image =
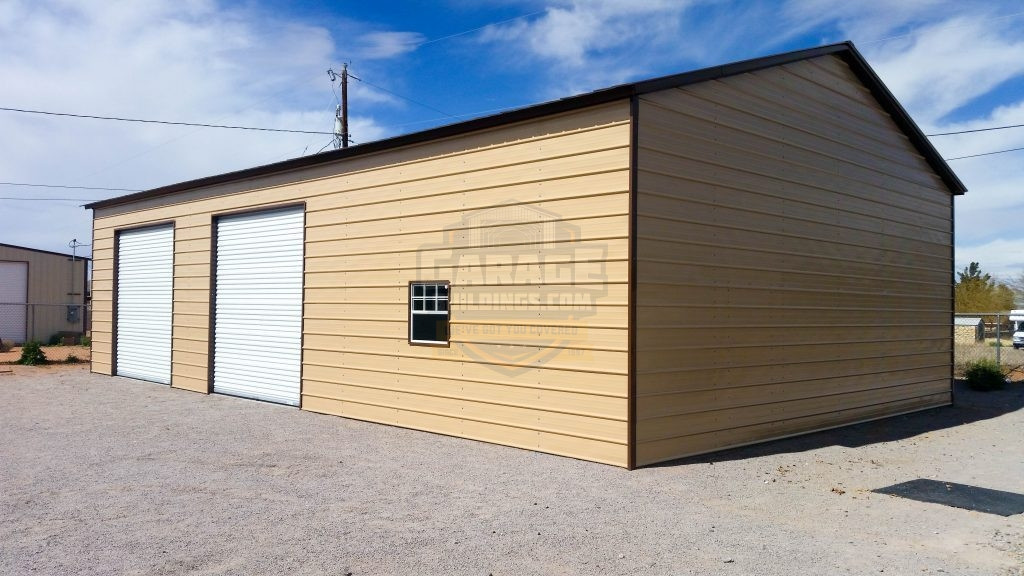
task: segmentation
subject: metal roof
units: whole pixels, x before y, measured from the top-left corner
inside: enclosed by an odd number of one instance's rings
[[[983,321],[981,317],[954,317],[954,325],[961,326],[976,326]]]
[[[170,195],[178,192],[325,164],[391,149],[440,139],[602,104],[648,93],[751,72],[827,55],[842,58],[874,96],[953,194],[962,194],[967,191],[964,185],[876,74],[851,42],[834,44],[758,58],[616,86],[479,118],[317,154],[188,181],[86,204],[85,209],[105,208]]]
[[[0,243],[0,247],[8,248],[32,252],[64,257],[69,258],[74,258],[78,260],[91,260],[91,258],[83,256],[46,250],[27,247],[3,243]]]

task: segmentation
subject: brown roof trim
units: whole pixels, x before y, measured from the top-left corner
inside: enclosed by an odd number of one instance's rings
[[[319,165],[387,150],[436,140],[598,105],[647,93],[750,72],[827,55],[842,57],[904,132],[933,169],[954,194],[963,194],[967,189],[864,59],[851,42],[829,45],[747,60],[613,87],[417,132],[397,136],[351,147],[188,181],[86,204],[85,209],[104,208],[173,194],[177,192]]]
[[[30,252],[39,253],[70,258],[74,258],[77,260],[91,260],[91,257],[80,256],[69,254],[45,250],[9,244],[4,243],[0,243],[0,247],[29,251]]]
[[[931,167],[940,177],[953,194],[962,196],[968,189],[934,147],[930,141],[895,97],[888,89],[856,48],[851,41],[841,44],[847,48],[841,55],[858,77],[869,89],[874,97],[889,114],[897,125],[907,136]]]

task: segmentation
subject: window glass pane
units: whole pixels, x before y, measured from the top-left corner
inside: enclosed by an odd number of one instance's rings
[[[424,314],[422,315],[413,315],[412,320],[412,340],[425,341],[444,343],[448,342],[448,326],[447,315],[434,315]]]
[[[413,295],[416,296],[422,296],[423,294],[424,286],[421,284],[414,284],[413,287]]]
[[[449,286],[447,285],[439,285],[437,288],[439,297],[440,296],[448,296],[449,290]]]
[[[424,288],[426,288],[426,296],[431,297],[435,296],[436,290],[436,286],[434,285],[428,285]]]
[[[448,309],[448,301],[446,300],[438,300],[437,305],[437,310],[440,311],[447,311]]]
[[[433,300],[427,300],[425,301],[426,307],[425,305],[425,310],[431,311],[435,310],[435,301]]]
[[[414,300],[413,303],[413,310],[416,311],[423,310],[423,301],[421,300]]]
[[[436,335],[436,340],[442,342],[446,342],[449,340],[448,325],[448,319],[447,315],[435,315],[430,317],[433,322],[434,331]]]

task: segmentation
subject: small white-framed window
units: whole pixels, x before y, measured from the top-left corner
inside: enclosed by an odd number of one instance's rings
[[[436,281],[432,282],[409,282],[409,344],[436,345],[449,346],[449,322],[450,314],[449,301],[450,283],[446,281]]]

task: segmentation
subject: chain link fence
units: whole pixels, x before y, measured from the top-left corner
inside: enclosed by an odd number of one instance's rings
[[[959,313],[954,315],[954,359],[956,372],[960,374],[972,363],[982,360],[989,360],[998,363],[1006,372],[1024,371],[1024,343],[1019,340],[1014,344],[1014,334],[1024,332],[1024,317],[1005,311],[999,312]]]
[[[30,341],[36,341],[46,345],[59,343],[70,344],[80,343],[86,332],[89,325],[89,307],[79,304],[31,303],[0,303],[0,339],[18,344]]]

